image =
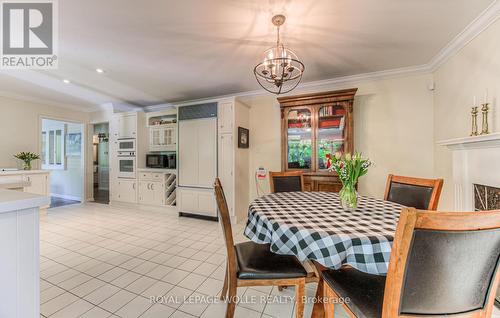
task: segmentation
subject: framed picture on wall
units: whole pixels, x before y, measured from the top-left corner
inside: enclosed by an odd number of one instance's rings
[[[245,128],[239,127],[238,128],[238,148],[249,148],[249,130]]]
[[[81,133],[68,133],[67,135],[66,148],[66,155],[69,156],[81,156],[82,135]]]

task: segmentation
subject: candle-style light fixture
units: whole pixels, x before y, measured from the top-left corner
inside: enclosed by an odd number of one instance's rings
[[[284,46],[280,41],[280,26],[284,24],[286,17],[283,15],[276,15],[272,18],[272,22],[277,28],[277,39],[276,46],[265,51],[265,56],[262,62],[256,65],[254,69],[254,73],[258,83],[267,91],[276,94],[282,94],[292,91],[300,83],[305,67],[294,52]]]

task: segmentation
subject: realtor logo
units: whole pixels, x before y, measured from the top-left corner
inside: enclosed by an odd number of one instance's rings
[[[0,67],[6,69],[52,69],[57,68],[57,3],[54,1],[45,1],[41,2],[33,1],[29,2],[23,1],[3,1],[1,4],[1,15],[2,19],[1,28],[1,46]]]

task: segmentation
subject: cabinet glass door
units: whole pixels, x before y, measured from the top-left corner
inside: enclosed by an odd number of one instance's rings
[[[287,145],[288,153],[287,155],[288,169],[311,169],[312,153],[312,140],[311,113],[309,109],[290,110],[287,119]]]
[[[331,159],[335,154],[337,152],[343,152],[345,144],[345,136],[344,129],[347,121],[346,118],[346,109],[339,104],[320,107],[318,111],[317,151],[318,169],[323,170],[330,168],[331,163]]]

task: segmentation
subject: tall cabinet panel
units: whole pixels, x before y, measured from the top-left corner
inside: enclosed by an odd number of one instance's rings
[[[198,186],[206,188],[212,188],[214,181],[217,176],[217,122],[216,118],[211,118],[207,119],[203,119],[199,120],[197,130],[198,128]]]
[[[199,158],[199,149],[198,144],[199,140],[198,129],[198,120],[187,120],[179,122],[179,151],[178,155],[179,169],[179,177],[178,175],[179,185],[186,186],[191,186],[195,187],[198,186]]]
[[[219,177],[224,190],[230,214],[234,214],[234,182],[233,178],[234,172],[233,173],[234,165],[234,143],[232,134],[221,134],[219,137]]]
[[[178,136],[178,172],[179,182],[177,190],[178,208],[180,215],[186,215],[202,217],[217,220],[217,213],[213,188],[214,181],[217,176],[217,103],[215,103],[179,107]]]

